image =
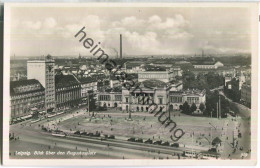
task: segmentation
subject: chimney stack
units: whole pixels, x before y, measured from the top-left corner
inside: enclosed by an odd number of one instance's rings
[[[122,59],[122,34],[120,34],[120,59]]]

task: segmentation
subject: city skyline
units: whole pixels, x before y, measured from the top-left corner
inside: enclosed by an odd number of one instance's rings
[[[100,43],[105,52],[112,56],[119,55],[119,38],[120,32],[123,36],[123,56],[154,55],[170,55],[193,54],[200,54],[202,49],[205,53],[214,54],[250,53],[251,37],[250,10],[249,8],[163,8],[164,12],[160,12],[161,8],[122,8],[114,10],[114,8],[51,8],[14,8],[11,13],[13,18],[11,24],[11,55],[22,56],[37,56],[50,54],[55,56],[72,55],[82,55],[89,56],[88,52],[81,47],[73,37],[85,25],[88,36]],[[212,15],[219,15],[213,19]],[[236,23],[232,22],[236,18]],[[34,16],[30,15],[34,12]]]

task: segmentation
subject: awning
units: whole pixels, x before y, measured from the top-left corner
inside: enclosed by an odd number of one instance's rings
[[[21,119],[27,119],[32,117],[32,115],[29,115],[21,117]]]
[[[38,109],[39,108],[34,107],[30,109],[34,111]]]

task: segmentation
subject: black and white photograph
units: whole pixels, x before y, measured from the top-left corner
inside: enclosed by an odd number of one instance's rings
[[[9,165],[22,164],[47,165],[61,159],[54,164],[103,165],[107,163],[111,165],[121,164],[134,165],[174,165],[178,164],[189,165],[194,162],[198,165],[219,165],[223,164],[246,165],[256,165],[257,120],[257,71],[252,70],[257,67],[258,5],[254,3],[249,4],[215,3],[167,4],[131,3],[43,4],[18,4],[6,3],[5,7],[4,48],[4,145],[4,164]]]

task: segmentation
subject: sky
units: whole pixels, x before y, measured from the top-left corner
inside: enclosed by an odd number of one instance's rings
[[[101,47],[105,52],[111,56],[115,56],[119,50],[119,37],[121,33],[123,37],[123,56],[153,55],[164,55],[201,54],[202,48],[206,54],[250,53],[251,49],[251,35],[250,8],[244,8],[240,7],[234,8],[228,7],[224,8],[214,7],[209,8],[201,7],[178,8],[168,7],[145,7],[147,8],[129,7],[116,8],[114,7],[106,8],[98,7],[94,8],[82,7],[72,7],[68,8],[64,7],[12,7],[11,12],[11,56],[37,56],[50,54],[54,56],[71,56],[75,55],[90,56],[89,50],[85,48],[74,35],[84,26],[88,37],[93,39],[95,43],[101,42]]]

